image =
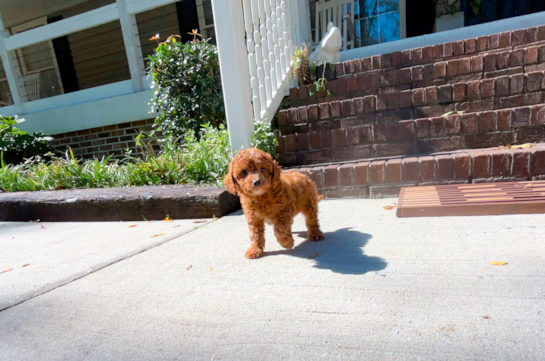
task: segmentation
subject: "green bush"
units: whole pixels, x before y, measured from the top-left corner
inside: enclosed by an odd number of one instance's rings
[[[273,128],[271,123],[264,121],[256,120],[254,123],[254,133],[251,139],[251,146],[262,150],[270,154],[275,158],[277,157],[276,148],[278,146],[278,142],[277,138],[278,130]]]
[[[165,135],[183,136],[187,130],[193,130],[198,135],[202,125],[209,124],[218,125],[225,122],[225,116],[218,55],[217,48],[205,40],[183,43],[176,41],[176,36],[171,36],[167,41],[159,44],[153,56],[149,56],[148,75],[152,75],[154,95],[151,101],[152,110],[158,112],[159,116],[156,119],[156,129],[160,131]]]
[[[53,139],[40,132],[35,132],[30,134],[15,127],[15,125],[26,121],[21,118],[6,116],[0,116],[0,152],[2,152],[2,162],[9,164],[14,164],[21,163],[24,159],[39,155],[42,156],[47,153],[52,152],[53,148],[46,142]]]
[[[144,159],[133,157],[128,152],[124,160],[111,160],[109,157],[84,161],[75,158],[69,149],[64,157],[55,157],[50,161],[46,161],[41,157],[34,157],[22,164],[14,165],[1,165],[0,170],[0,189],[7,192],[83,188],[104,188],[130,186],[181,184],[208,184],[221,186],[223,177],[227,172],[231,155],[228,134],[224,126],[220,125],[219,129],[205,123],[201,131],[199,141],[191,129],[180,147],[177,143],[163,142],[160,155],[156,155],[149,144],[140,143],[144,154]]]

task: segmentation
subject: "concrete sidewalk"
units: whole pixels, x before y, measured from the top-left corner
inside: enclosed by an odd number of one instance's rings
[[[320,220],[327,239],[318,243],[304,241],[304,219],[298,218],[295,224],[296,248],[286,252],[277,244],[271,229],[267,230],[266,257],[247,261],[243,256],[248,244],[247,226],[243,215],[237,213],[126,259],[0,312],[0,360],[13,360],[323,360],[403,359],[446,360],[478,359],[533,360],[542,359],[545,348],[545,215],[456,218],[397,219],[394,210],[383,210],[393,200],[341,200],[320,202]],[[504,266],[491,266],[490,261],[509,262]]]
[[[79,222],[61,223],[0,222],[0,272],[12,267],[12,271],[0,274],[0,311],[6,308],[65,284],[119,261],[125,259],[187,233],[209,222],[196,224],[193,220],[178,220],[170,222],[97,222],[83,223]]]

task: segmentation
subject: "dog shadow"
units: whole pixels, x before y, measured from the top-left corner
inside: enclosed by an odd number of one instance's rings
[[[362,233],[351,228],[344,228],[333,232],[326,232],[324,240],[317,242],[306,240],[292,249],[279,251],[265,252],[265,256],[288,255],[308,259],[312,259],[316,262],[313,267],[321,269],[328,269],[335,273],[358,275],[362,275],[368,272],[374,272],[386,269],[387,263],[384,259],[365,255],[362,249],[373,236],[366,233]],[[307,231],[303,232],[293,232],[294,236],[306,238]]]

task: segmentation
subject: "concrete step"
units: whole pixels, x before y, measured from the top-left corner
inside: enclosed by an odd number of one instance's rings
[[[171,185],[169,186],[159,186],[88,189],[77,189],[37,192],[17,192],[0,194],[0,221],[29,221],[38,219],[44,222],[70,222],[123,221],[162,220],[168,215],[173,219],[189,219],[221,217],[241,208],[238,197],[232,195],[223,189],[208,187],[195,187],[184,185]]]
[[[509,181],[540,180],[545,179],[545,143],[539,143],[523,149],[498,148],[498,147],[438,153],[417,157],[406,156],[402,157],[372,158],[366,160],[310,165],[299,167],[286,168],[306,174],[314,181],[320,192],[328,198],[378,198],[397,197],[401,187],[440,184],[453,184]]]

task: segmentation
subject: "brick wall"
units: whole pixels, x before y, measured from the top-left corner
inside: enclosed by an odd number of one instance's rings
[[[88,158],[108,156],[111,155],[113,159],[118,158],[123,158],[126,149],[131,149],[134,155],[139,155],[141,150],[137,148],[134,138],[142,131],[147,132],[151,131],[154,119],[132,122],[102,127],[61,134],[53,135],[54,140],[49,142],[54,146],[61,151],[65,152],[69,145],[72,148],[74,155],[80,158]]]
[[[364,121],[357,117],[337,119],[326,113],[328,102],[324,105],[314,109],[310,106],[309,112],[305,113],[305,109],[298,109],[297,117],[307,117],[307,122],[303,126],[309,130],[280,136],[278,149],[280,163],[285,165],[325,163],[335,161],[339,161],[452,151],[462,149],[473,149],[530,142],[542,142],[545,138],[545,104],[514,108],[414,119],[400,120],[393,114],[390,119],[382,119],[376,122]],[[280,129],[286,126],[300,127],[302,123],[295,123],[289,112],[280,112],[279,117]]]
[[[314,85],[290,89],[290,100],[293,107],[279,112],[279,143],[280,163],[286,165],[323,163],[362,159],[422,154],[544,141],[545,137],[543,104],[545,100],[545,26],[470,39],[352,60],[336,65],[339,79],[326,83],[333,96],[327,100],[324,91],[311,95]],[[452,111],[461,112],[454,115],[444,115]]]

